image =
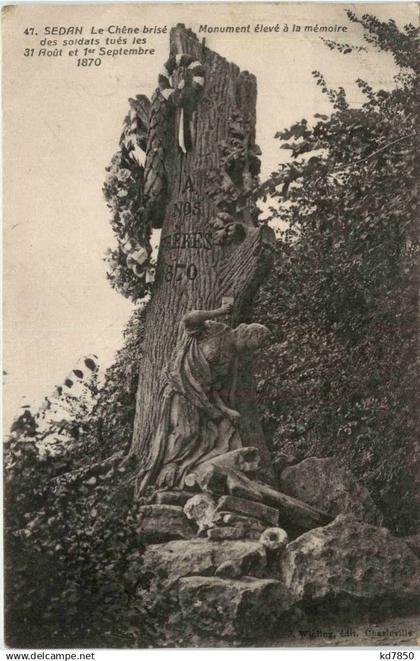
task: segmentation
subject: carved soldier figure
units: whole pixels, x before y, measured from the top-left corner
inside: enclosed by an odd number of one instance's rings
[[[243,352],[255,351],[269,340],[270,332],[265,326],[258,324],[240,324],[235,330],[225,324],[215,320],[229,313],[232,305],[227,304],[213,311],[195,310],[185,315],[181,322],[184,328],[183,339],[177,348],[166,370],[165,381],[160,393],[159,421],[150,459],[139,475],[138,491],[141,495],[149,485],[161,488],[183,487],[185,476],[196,466],[214,457],[242,447],[242,443],[237,427],[239,414],[235,407],[235,392],[239,362]]]

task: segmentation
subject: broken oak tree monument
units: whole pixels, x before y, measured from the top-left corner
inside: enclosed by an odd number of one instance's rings
[[[275,241],[273,229],[258,221],[258,209],[253,197],[260,169],[259,150],[255,140],[257,86],[255,77],[208,49],[181,23],[170,33],[170,56],[161,71],[149,109],[146,134],[141,137],[147,148],[144,175],[144,212],[148,222],[161,232],[155,280],[146,318],[130,458],[138,464],[137,495],[153,503],[142,508],[143,530],[153,539],[189,536],[182,505],[202,534],[207,528],[210,539],[220,539],[259,536],[269,523],[286,525],[293,533],[328,523],[330,517],[306,504],[276,491],[271,485],[273,477],[268,453],[257,412],[251,355],[270,335],[264,326],[248,323],[252,300],[271,264]],[[195,506],[187,508],[189,496],[195,498]]]
[[[222,297],[229,296],[236,300],[230,321],[245,320],[248,304],[269,265],[274,242],[273,232],[269,228],[256,226],[257,209],[251,202],[251,190],[260,165],[256,156],[255,133],[256,82],[254,77],[228,62],[202,45],[190,31],[179,25],[170,32],[170,59],[183,54],[192,56],[203,68],[204,86],[186,99],[187,109],[180,108],[173,99],[181,80],[185,80],[184,90],[194,85],[188,66],[177,65],[171,75],[173,88],[157,89],[152,100],[145,172],[145,194],[153,225],[162,228],[153,294],[147,317],[137,399],[137,409],[131,452],[137,457],[140,464],[147,461],[157,423],[159,394],[163,372],[180,337],[180,321],[185,314],[193,309],[213,309],[221,305]],[[268,457],[260,427],[253,414],[253,382],[245,375],[240,407],[243,413],[240,425],[245,444],[258,446],[268,465]],[[179,145],[185,123],[190,140],[188,145]],[[167,89],[175,91],[168,97]]]

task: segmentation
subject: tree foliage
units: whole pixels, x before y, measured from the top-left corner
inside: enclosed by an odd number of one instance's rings
[[[6,515],[5,523],[6,637],[9,645],[17,647],[91,646],[96,647],[142,647],[158,639],[162,645],[161,621],[170,614],[171,600],[157,588],[157,578],[143,570],[141,554],[143,543],[138,532],[138,519],[130,478],[130,464],[121,465],[121,458],[131,437],[135,402],[135,379],[142,328],[143,310],[137,310],[125,330],[125,342],[94,396],[88,397],[84,388],[78,398],[70,391],[59,393],[60,410],[67,410],[65,433],[57,434],[57,419],[25,411],[13,426],[4,450]],[[54,408],[57,402],[51,397],[50,404]]]
[[[366,98],[362,106],[352,108],[343,89],[331,90],[320,72],[312,73],[322,93],[327,95],[333,108],[330,116],[316,115],[313,124],[304,119],[276,135],[282,149],[291,151],[291,160],[279,166],[262,188],[263,197],[271,199],[272,218],[280,223],[277,260],[271,278],[261,293],[257,307],[258,318],[272,327],[277,341],[259,365],[260,398],[266,427],[275,454],[288,450],[300,457],[336,455],[344,458],[360,478],[367,484],[391,527],[401,533],[418,523],[414,493],[415,474],[418,470],[418,448],[415,437],[417,288],[418,260],[415,143],[419,91],[418,31],[408,25],[401,32],[392,20],[384,23],[367,14],[360,19],[349,11],[349,19],[362,25],[367,42],[391,54],[401,69],[392,91],[376,90],[360,78],[356,83]]]
[[[97,456],[102,459],[117,451],[123,453],[128,449],[131,439],[134,424],[135,402],[138,382],[139,364],[142,353],[142,344],[144,329],[144,322],[147,306],[143,306],[135,309],[123,333],[124,342],[122,348],[116,352],[114,363],[106,371],[104,382],[100,390],[95,408],[93,409],[90,423],[97,446]]]
[[[113,155],[110,165],[106,168],[107,174],[103,187],[103,192],[108,208],[111,212],[111,226],[118,245],[113,249],[108,249],[105,260],[108,266],[107,277],[112,287],[125,297],[135,301],[142,299],[149,294],[154,277],[154,263],[152,258],[151,227],[145,208],[144,181],[144,162],[146,154],[148,116],[150,103],[146,96],[139,95],[134,99],[129,99],[130,109],[124,121],[122,134],[120,138],[118,151]]]

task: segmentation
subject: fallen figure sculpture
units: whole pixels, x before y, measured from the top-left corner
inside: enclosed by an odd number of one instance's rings
[[[185,333],[168,367],[161,392],[159,422],[153,442],[153,452],[148,463],[139,474],[137,493],[149,503],[157,503],[143,509],[143,518],[153,518],[151,507],[172,507],[174,516],[178,516],[183,505],[189,519],[195,522],[200,535],[207,529],[210,538],[239,538],[248,534],[254,538],[266,528],[280,525],[293,535],[330,523],[331,517],[307,504],[280,492],[261,481],[261,456],[255,447],[243,447],[238,427],[240,415],[235,408],[235,392],[239,362],[243,353],[255,351],[269,341],[270,331],[260,324],[241,324],[235,329],[214,319],[230,313],[230,304],[212,311],[195,310],[185,315],[182,321]],[[162,530],[164,515],[157,526]],[[187,503],[191,497],[195,499],[189,508]],[[213,528],[223,528],[224,532],[214,532]],[[172,512],[165,510],[168,519]]]

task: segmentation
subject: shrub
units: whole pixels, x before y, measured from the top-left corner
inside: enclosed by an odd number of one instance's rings
[[[409,25],[400,33],[393,22],[383,23],[367,15],[359,20],[350,11],[349,18],[362,24],[369,42],[391,52],[397,63],[405,67],[396,78],[393,91],[374,91],[365,81],[357,81],[367,100],[361,107],[350,108],[344,89],[330,90],[320,72],[313,72],[319,87],[332,100],[331,116],[316,116],[312,126],[305,119],[276,134],[283,148],[291,151],[291,161],[280,165],[263,187],[264,196],[271,195],[273,218],[281,222],[276,263],[270,278],[262,290],[256,308],[257,319],[271,327],[277,340],[258,367],[261,409],[275,458],[283,451],[293,451],[298,457],[336,455],[343,458],[369,489],[393,531],[404,534],[419,525],[419,511],[415,493],[419,454],[416,438],[416,385],[419,370],[416,352],[418,249],[414,139],[417,119],[418,53],[418,31]]]
[[[15,424],[5,446],[5,488],[6,510],[5,530],[6,636],[8,644],[15,647],[137,647],[146,646],[157,640],[163,645],[161,621],[169,615],[171,600],[157,588],[159,582],[142,568],[143,544],[138,532],[137,506],[133,502],[130,464],[121,465],[123,450],[130,436],[135,402],[135,379],[130,377],[137,362],[142,312],[136,312],[125,332],[125,345],[117,354],[115,363],[106,373],[104,384],[88,405],[84,391],[78,404],[74,395],[68,395],[76,417],[67,419],[67,429],[79,431],[73,435],[74,443],[65,437],[57,441],[54,428],[40,429],[39,418],[26,411]],[[46,436],[55,438],[54,445],[43,444]]]

